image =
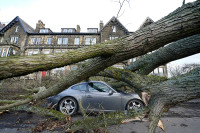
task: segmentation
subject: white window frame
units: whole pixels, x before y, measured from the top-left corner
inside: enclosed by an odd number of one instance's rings
[[[114,40],[118,38],[119,37],[112,37],[111,35],[110,40]]]
[[[9,42],[16,44],[17,44],[18,40],[18,37],[11,37],[11,41]]]
[[[4,39],[4,38],[2,36],[1,41],[2,44]]]
[[[63,44],[62,43],[62,38],[58,38],[57,43],[59,45]]]
[[[68,44],[68,38],[63,38],[63,44]]]
[[[48,38],[47,39],[47,44],[52,44],[52,38],[50,37]]]
[[[29,50],[28,52],[28,56],[34,55],[33,54],[33,50]]]
[[[76,38],[75,37],[74,42],[75,45],[79,45],[80,43],[80,38]]]
[[[3,48],[2,55],[1,57],[6,57],[7,55],[7,48]]]
[[[112,26],[112,32],[116,32],[117,30],[116,31],[116,26]]]
[[[0,48],[0,58],[2,53],[2,48]]]
[[[68,29],[62,29],[64,30],[61,32],[66,33],[68,32]]]
[[[31,38],[31,44],[35,44],[36,42],[36,38]]]
[[[92,37],[87,37],[85,40],[85,45],[91,45],[96,44],[96,38],[95,37],[91,38]]]
[[[40,44],[41,42],[41,38],[37,38],[35,44]]]
[[[33,50],[33,55],[35,55],[39,54],[39,51],[37,50]]]
[[[44,50],[44,52],[42,53],[46,54],[50,54],[50,50]]]
[[[15,32],[18,32],[19,30],[19,26],[17,26],[15,30]]]
[[[11,41],[9,42],[14,43],[15,37],[11,37]]]
[[[68,29],[68,33],[72,33],[74,31],[72,29]]]

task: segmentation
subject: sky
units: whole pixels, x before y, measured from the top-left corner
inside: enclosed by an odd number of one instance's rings
[[[35,29],[38,20],[42,20],[46,28],[50,28],[54,32],[60,32],[62,28],[76,28],[76,25],[80,25],[82,32],[86,32],[87,28],[99,28],[99,23],[102,19],[105,25],[113,16],[116,16],[119,9],[119,5],[118,0],[0,0],[0,22],[4,23],[8,23],[17,16],[18,16]],[[182,5],[182,0],[130,0],[129,4],[125,2],[120,14],[119,21],[130,31],[136,31],[144,21],[148,17],[155,21],[156,21],[167,15]],[[200,62],[200,54],[199,54],[185,60],[186,63],[191,62]],[[186,3],[195,1],[193,0],[185,0]],[[183,61],[179,60],[177,64],[183,64]]]

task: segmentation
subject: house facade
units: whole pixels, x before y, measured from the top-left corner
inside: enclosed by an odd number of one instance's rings
[[[76,28],[70,28],[66,27],[62,28],[60,32],[54,32],[49,28],[45,28],[45,24],[40,20],[36,23],[36,28],[34,29],[18,16],[17,15],[10,23],[5,26],[1,25],[0,34],[0,57],[4,57],[12,55],[24,55],[47,54],[51,54],[55,53],[71,51],[71,50],[87,46],[94,45],[98,43],[104,42],[108,40],[112,40],[118,38],[131,34],[120,22],[117,18],[113,17],[104,25],[102,21],[99,24],[99,28],[88,28],[86,32],[81,32],[81,28],[78,24]],[[55,74],[59,72],[63,73],[64,71],[74,70],[78,67],[75,65],[71,65],[60,68],[54,69],[50,72]],[[120,63],[115,65],[115,66],[120,68],[124,67],[124,64]]]

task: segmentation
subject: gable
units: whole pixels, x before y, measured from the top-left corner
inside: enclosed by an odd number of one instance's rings
[[[20,18],[18,16],[16,17],[8,24],[2,29],[1,30],[0,32],[3,33],[4,33],[15,24],[18,23],[20,24],[24,32],[29,33],[34,33],[34,29],[24,21]]]
[[[100,32],[104,30],[107,26],[115,24],[113,25],[115,25],[119,28],[123,30],[126,34],[129,34],[129,32],[121,23],[117,18],[113,16],[105,25],[101,30]]]

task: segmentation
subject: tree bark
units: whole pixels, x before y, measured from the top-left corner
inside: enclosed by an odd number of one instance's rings
[[[134,72],[137,71],[137,73],[146,75],[153,71],[156,68],[160,66],[175,60],[195,54],[199,53],[200,51],[200,34],[197,34],[177,41],[172,43],[165,47],[161,48],[154,52],[150,54],[148,54],[132,63],[125,69],[130,70]]]
[[[58,67],[60,67],[74,63],[85,60],[86,59],[95,57],[103,55],[106,48],[104,47],[108,47],[108,53],[105,53],[109,55],[113,53],[120,55],[120,59],[116,60],[114,63],[120,62],[134,57],[140,56],[157,49],[171,42],[196,34],[200,33],[200,12],[199,8],[200,4],[200,1],[195,1],[197,2],[190,3],[183,6],[162,19],[152,24],[147,27],[136,32],[126,37],[113,41],[107,43],[102,45],[93,46],[77,50],[76,51],[63,54],[49,55],[41,55],[25,57],[9,57],[0,59],[0,80],[3,79],[12,77],[25,75],[33,72],[45,70],[49,70]]]

